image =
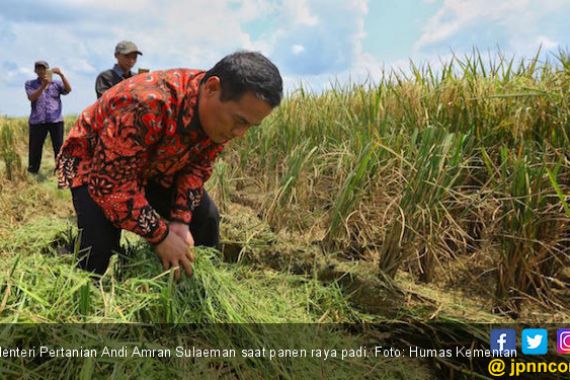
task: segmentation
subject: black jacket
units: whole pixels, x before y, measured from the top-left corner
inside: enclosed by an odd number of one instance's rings
[[[125,79],[132,77],[133,73],[130,71],[126,73],[121,77],[117,71],[113,68],[102,72],[98,75],[96,81],[95,86],[95,90],[98,98],[100,98],[104,92],[118,83]]]

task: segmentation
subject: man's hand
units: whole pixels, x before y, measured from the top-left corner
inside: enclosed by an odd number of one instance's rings
[[[62,81],[63,81],[64,89],[64,94],[71,92],[71,86],[69,82],[64,75],[59,67],[55,67],[51,69],[52,73],[59,75]]]
[[[182,266],[189,277],[192,277],[192,269],[191,265],[194,260],[191,250],[192,245],[190,245],[188,241],[179,236],[176,231],[177,227],[173,229],[171,225],[168,236],[159,244],[155,248],[155,250],[160,257],[163,265],[163,269],[167,270],[173,267],[178,269],[175,272],[175,277],[178,281],[180,277],[180,272],[179,267]]]
[[[41,85],[42,91],[53,81],[46,75],[41,78]]]
[[[170,231],[171,231],[175,233],[179,236],[193,248],[194,246],[194,240],[192,235],[187,224],[178,222],[173,222],[169,224]]]

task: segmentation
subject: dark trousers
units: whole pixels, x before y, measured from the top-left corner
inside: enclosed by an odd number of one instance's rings
[[[64,129],[64,122],[58,122],[56,123],[34,124],[29,124],[29,158],[28,171],[31,173],[37,173],[40,168],[42,156],[43,146],[48,133],[49,132],[54,153],[54,157],[58,157],[57,156],[63,143]]]
[[[87,185],[72,189],[73,202],[77,216],[78,227],[81,231],[80,251],[78,265],[82,269],[99,274],[103,274],[107,268],[111,257],[114,252],[120,252],[120,244],[121,230],[113,225],[105,216],[102,210],[93,200],[88,193]],[[216,247],[219,242],[219,226],[220,218],[218,209],[205,190],[200,204],[193,212],[191,222],[189,226],[196,246]],[[168,220],[170,207],[170,202],[173,198],[173,189],[167,189],[157,185],[148,185],[145,190],[146,198],[152,206],[162,216]]]

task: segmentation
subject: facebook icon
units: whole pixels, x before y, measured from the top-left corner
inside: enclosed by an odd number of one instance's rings
[[[505,356],[510,357],[516,355],[516,331],[513,329],[491,329],[490,344],[491,352],[493,356]]]

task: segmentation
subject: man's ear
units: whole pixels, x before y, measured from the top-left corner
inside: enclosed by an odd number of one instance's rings
[[[210,76],[206,81],[204,85],[205,90],[207,95],[212,96],[210,95],[215,95],[221,91],[221,82],[219,77],[215,76]]]

